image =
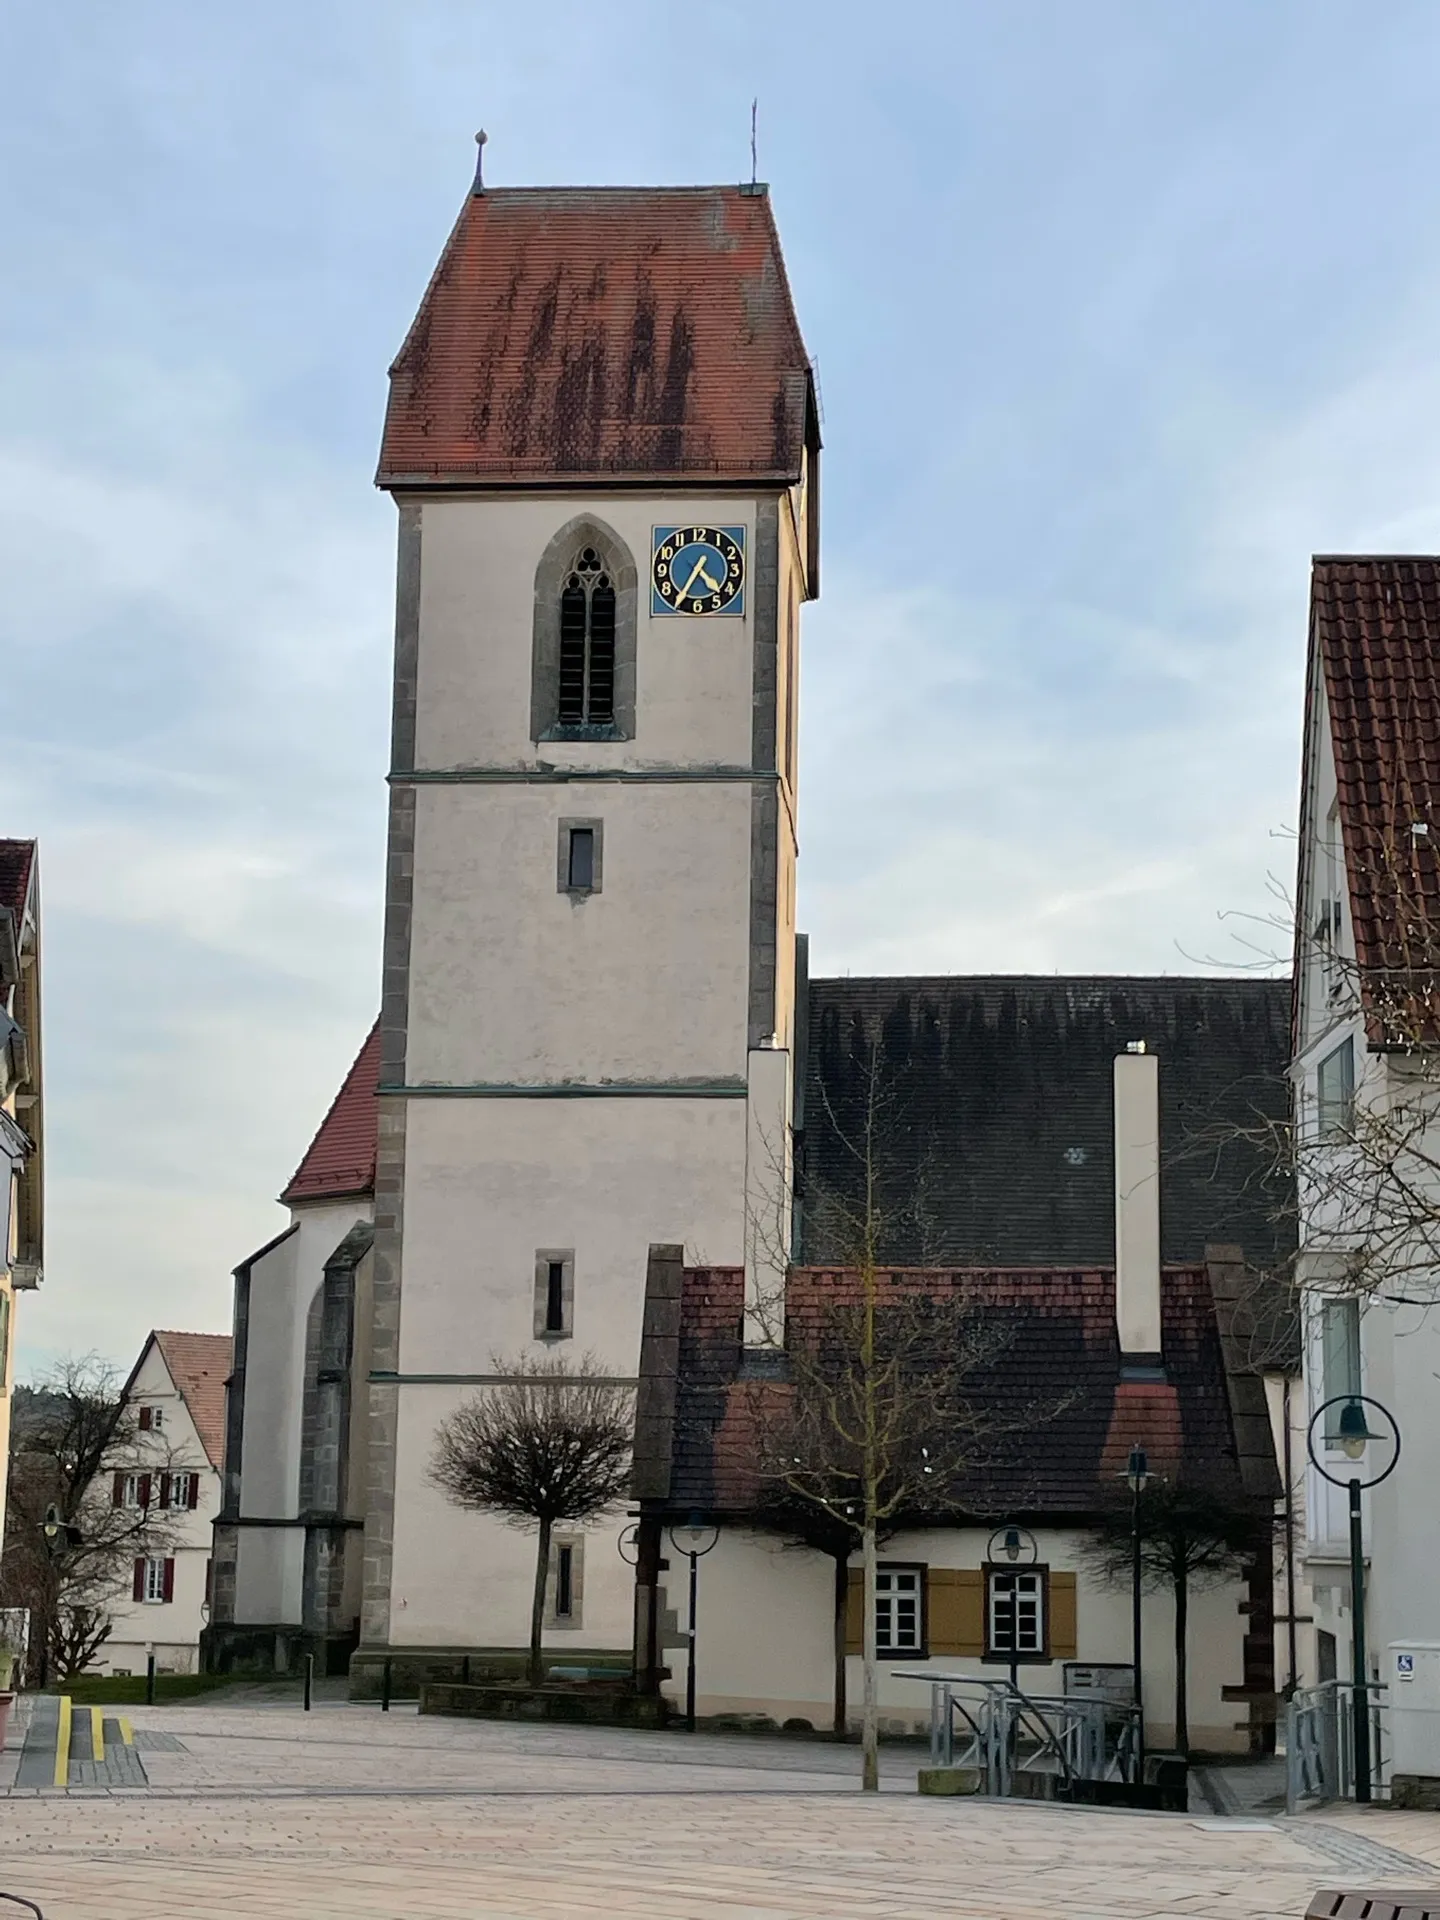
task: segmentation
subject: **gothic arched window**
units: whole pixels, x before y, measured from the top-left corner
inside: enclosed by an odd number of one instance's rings
[[[620,538],[599,519],[583,514],[566,523],[550,542],[536,572],[531,736],[537,743],[549,739],[626,739],[634,737],[637,581],[636,567]]]
[[[561,597],[557,720],[562,724],[614,725],[616,597],[613,581],[595,547],[587,545],[578,553]]]

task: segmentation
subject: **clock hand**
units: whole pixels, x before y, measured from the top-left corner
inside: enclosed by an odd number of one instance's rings
[[[716,593],[720,591],[720,583],[714,582],[708,572],[703,569],[703,560],[700,576],[704,584],[712,593]]]
[[[682,600],[690,596],[695,580],[703,574],[705,563],[705,556],[703,550],[698,560],[679,596]]]

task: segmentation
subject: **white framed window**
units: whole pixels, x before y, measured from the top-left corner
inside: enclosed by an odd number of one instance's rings
[[[1324,1302],[1320,1310],[1321,1366],[1322,1397],[1329,1405],[1324,1418],[1326,1444],[1332,1448],[1339,1446],[1339,1423],[1344,1410],[1344,1400],[1357,1397],[1362,1391],[1360,1303],[1356,1297]]]
[[[146,1604],[164,1604],[171,1596],[167,1590],[172,1583],[166,1569],[171,1564],[165,1557],[152,1556],[145,1559],[142,1598]]]
[[[1352,1039],[1348,1038],[1319,1062],[1316,1079],[1317,1137],[1321,1143],[1341,1141],[1351,1137],[1354,1127],[1355,1085],[1354,1047]]]
[[[904,1565],[883,1562],[877,1569],[875,1602],[877,1650],[882,1654],[921,1653],[924,1649],[924,1601],[925,1569],[923,1565]]]
[[[198,1506],[198,1474],[192,1470],[171,1473],[169,1485],[169,1503],[173,1508],[194,1509]]]
[[[141,1431],[162,1431],[164,1424],[164,1407],[160,1405],[141,1405],[138,1410],[138,1426]]]
[[[122,1505],[127,1508],[138,1509],[148,1504],[148,1484],[150,1476],[136,1473],[131,1473],[124,1476]]]
[[[990,1567],[986,1569],[986,1655],[993,1657],[1045,1656],[1047,1648],[1047,1569],[1035,1568]]]

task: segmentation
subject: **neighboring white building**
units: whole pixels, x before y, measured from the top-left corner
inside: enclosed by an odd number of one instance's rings
[[[230,1371],[231,1343],[229,1336],[163,1330],[151,1332],[126,1384],[123,1397],[136,1416],[135,1468],[112,1474],[109,1495],[115,1504],[151,1509],[163,1516],[168,1537],[162,1549],[133,1560],[127,1585],[112,1605],[113,1631],[93,1662],[94,1671],[114,1674],[143,1673],[153,1651],[159,1673],[197,1672],[200,1637],[209,1617],[213,1525],[220,1506],[225,1381]]]
[[[1440,557],[1325,557],[1314,560],[1299,855],[1294,1080],[1301,1175],[1300,1277],[1307,1289],[1306,1379],[1309,1409],[1362,1392],[1383,1402],[1399,1423],[1404,1443],[1396,1470],[1361,1501],[1368,1568],[1366,1616],[1370,1677],[1387,1684],[1392,1707],[1409,1703],[1392,1651],[1395,1642],[1440,1642],[1440,1510],[1434,1498],[1435,1463],[1440,1457],[1440,1135],[1430,1125],[1440,1090],[1434,1052],[1440,921]],[[1353,1617],[1347,1493],[1308,1467],[1306,1564],[1314,1605],[1314,1679],[1351,1678]],[[1396,1765],[1440,1793],[1440,1716],[1430,1715],[1437,1732],[1428,1756],[1407,1751]],[[1317,1442],[1326,1467],[1344,1480],[1351,1472],[1332,1411]],[[1386,1462],[1387,1448],[1371,1448],[1352,1470],[1366,1480]]]

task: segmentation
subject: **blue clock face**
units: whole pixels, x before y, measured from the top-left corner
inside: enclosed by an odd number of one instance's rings
[[[745,576],[745,527],[692,526],[656,527],[653,531],[652,614],[698,616],[742,612]]]

